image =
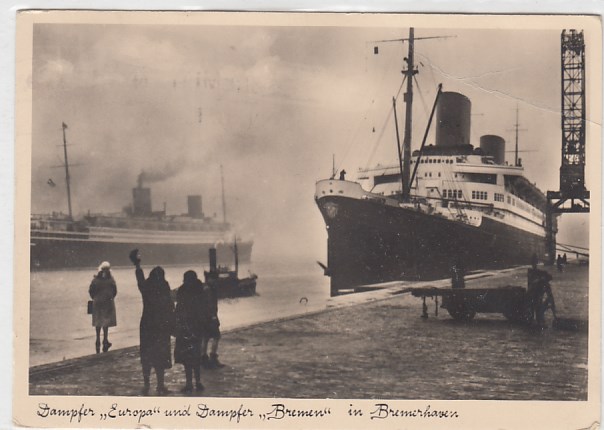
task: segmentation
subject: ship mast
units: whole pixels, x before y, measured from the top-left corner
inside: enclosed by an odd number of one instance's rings
[[[519,131],[527,131],[527,129],[522,129],[518,127],[520,127],[519,120],[519,109],[517,104],[516,109],[516,121],[514,125],[515,137],[515,153],[514,166],[517,167],[521,167],[520,165],[519,152]]]
[[[516,120],[514,124],[514,129],[508,129],[508,131],[515,131],[515,139],[514,162],[514,167],[521,167],[521,160],[519,157],[519,152],[521,152],[519,149],[519,131],[527,131],[527,128],[520,128],[519,119],[519,109],[517,103],[516,110]]]
[[[70,180],[69,167],[67,150],[66,146],[66,133],[65,131],[68,127],[63,121],[62,126],[63,138],[64,160],[65,173],[68,204],[69,220],[73,220],[72,211],[71,199],[70,184]]]
[[[518,168],[518,133],[519,129],[518,116],[519,115],[518,110],[518,105],[516,108],[516,114],[515,133],[515,159],[514,166]]]
[[[406,109],[405,126],[403,144],[403,164],[402,179],[403,183],[402,196],[403,201],[408,201],[410,196],[410,169],[411,147],[412,117],[413,89],[413,76],[419,72],[414,67],[414,27],[409,28],[408,49],[408,56],[404,59],[407,63],[407,70],[402,71],[406,78],[407,82],[407,91],[404,95],[404,101],[406,105]]]
[[[408,42],[408,53],[404,60],[407,64],[407,69],[401,71],[407,81],[406,92],[404,95],[404,101],[406,105],[406,110],[405,125],[402,155],[403,153],[403,159],[401,175],[402,187],[402,201],[409,201],[410,197],[410,187],[411,183],[410,176],[412,125],[413,84],[413,77],[419,72],[416,68],[414,62],[414,41],[419,40],[447,38],[456,36],[436,36],[415,38],[414,33],[414,27],[409,27],[409,38],[381,40],[374,41],[378,43],[389,42]],[[374,49],[374,55],[379,52],[377,46]],[[397,144],[400,154],[400,146]]]
[[[224,184],[223,167],[224,166],[220,165],[221,178],[222,194],[222,205],[223,219],[223,223],[226,223],[226,204],[225,197]]]
[[[239,258],[238,253],[237,236],[235,234],[234,241],[234,246],[233,248],[235,260],[235,271],[237,277],[238,275]]]

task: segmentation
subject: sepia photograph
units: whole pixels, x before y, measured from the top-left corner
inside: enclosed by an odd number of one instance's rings
[[[17,13],[15,278],[14,293],[15,358],[13,411],[22,425],[40,427],[368,428],[587,428],[600,421],[601,148],[602,30],[599,16],[340,14],[336,13],[31,11]]]

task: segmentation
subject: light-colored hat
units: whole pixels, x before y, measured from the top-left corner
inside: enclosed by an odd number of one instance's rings
[[[103,270],[109,270],[110,268],[110,263],[106,261],[105,261],[101,263],[98,269],[99,272]]]

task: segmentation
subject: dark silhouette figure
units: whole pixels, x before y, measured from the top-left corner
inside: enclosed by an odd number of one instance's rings
[[[567,255],[568,254],[564,253],[562,259],[563,257],[563,264],[566,265],[567,263]]]
[[[171,354],[171,336],[174,329],[174,308],[170,293],[170,287],[165,278],[164,270],[158,266],[152,269],[147,280],[140,266],[141,259],[136,249],[130,253],[130,258],[136,267],[135,273],[138,285],[143,301],[143,311],[140,323],[140,356],[144,381],[143,395],[148,395],[150,387],[150,378],[151,368],[155,369],[157,381],[157,395],[164,395],[169,392],[164,383],[164,371],[172,367]]]
[[[345,180],[345,176],[347,172],[343,169],[342,171],[341,169],[339,176],[339,180]]]
[[[212,369],[225,367],[218,359],[218,347],[221,335],[220,330],[220,322],[218,316],[218,295],[215,283],[205,283],[203,289],[203,309],[202,314],[205,316],[204,321],[204,336],[202,344],[202,367]],[[211,339],[212,345],[208,357],[208,348]]]
[[[192,378],[194,373],[196,386],[196,391],[202,391],[204,388],[200,380],[201,356],[201,346],[203,335],[203,328],[204,316],[202,300],[203,288],[203,284],[198,278],[196,272],[190,270],[184,273],[183,283],[179,288],[177,292],[176,319],[176,341],[174,353],[175,363],[184,364],[186,380],[186,384],[182,391],[190,394],[193,390]]]
[[[98,267],[98,272],[95,276],[89,288],[89,295],[93,301],[92,320],[92,324],[96,330],[96,341],[95,346],[97,355],[100,351],[100,333],[102,328],[103,334],[103,352],[107,352],[112,345],[108,339],[108,328],[116,326],[116,311],[114,299],[117,294],[116,283],[110,271],[110,263],[104,262]]]
[[[451,268],[452,284],[452,289],[460,289],[465,288],[465,269],[459,258],[457,258]]]
[[[557,268],[559,272],[562,272],[563,270],[563,259],[561,255],[559,253],[556,260],[556,262]]]
[[[541,326],[544,324],[545,316],[545,312],[550,306],[555,318],[555,304],[550,284],[552,277],[549,273],[543,270],[537,269],[537,263],[533,262],[532,267],[528,269],[527,278],[528,285],[527,290],[527,294],[531,311],[530,319],[532,320],[536,318],[537,323]]]

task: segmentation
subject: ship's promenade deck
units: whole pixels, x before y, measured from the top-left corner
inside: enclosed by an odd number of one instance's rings
[[[332,298],[325,309],[297,316],[225,331],[221,341],[220,360],[227,365],[222,369],[202,371],[202,380],[206,388],[202,397],[300,398],[365,399],[447,399],[570,400],[587,400],[588,333],[523,327],[512,324],[497,314],[480,314],[470,323],[457,323],[442,309],[434,316],[434,302],[428,301],[430,318],[421,319],[421,301],[408,294],[410,286],[449,286],[449,280],[420,283],[391,283],[383,289]],[[36,367],[30,369],[29,392],[34,395],[138,396],[143,385],[137,346]],[[554,279],[552,285],[559,314],[564,317],[586,320],[588,307],[588,268],[570,263],[562,274],[550,267]],[[526,285],[526,267],[473,274],[467,277],[467,288]],[[183,396],[184,372],[181,365],[175,365],[167,372],[166,381],[171,396]]]

